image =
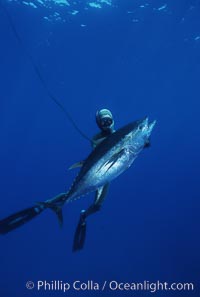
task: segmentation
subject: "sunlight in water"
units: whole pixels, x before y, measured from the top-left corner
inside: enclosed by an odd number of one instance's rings
[[[9,2],[17,2],[24,5],[34,9],[41,8],[46,8],[48,12],[47,13],[45,17],[44,15],[44,19],[50,21],[66,21],[68,15],[74,16],[83,12],[84,11],[102,9],[108,7],[112,7],[113,5],[113,0],[93,0],[95,1],[89,0],[88,1],[78,0],[26,0],[22,1],[16,0],[9,0]]]

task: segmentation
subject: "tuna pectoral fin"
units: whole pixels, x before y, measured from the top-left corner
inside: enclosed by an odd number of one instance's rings
[[[0,221],[0,234],[5,234],[21,226],[27,222],[31,220],[38,215],[44,210],[44,207],[40,206],[35,206],[23,210],[13,214],[4,219]]]
[[[105,171],[107,171],[121,158],[124,153],[125,149],[123,149],[113,155],[110,159],[110,160],[105,163],[104,166],[108,166],[107,170]]]

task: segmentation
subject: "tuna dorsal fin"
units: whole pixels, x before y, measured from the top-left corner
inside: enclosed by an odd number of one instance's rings
[[[78,161],[80,162],[75,163],[69,167],[69,170],[77,168],[82,167],[84,163],[84,159],[83,161]]]

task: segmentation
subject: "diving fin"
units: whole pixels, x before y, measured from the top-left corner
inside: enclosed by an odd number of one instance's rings
[[[73,252],[83,249],[85,241],[86,235],[86,219],[84,215],[84,213],[82,213],[80,217],[79,222],[76,229],[74,237],[73,246],[72,251],[73,249]]]
[[[38,215],[44,210],[44,207],[39,205],[40,206],[35,206],[27,208],[23,210],[13,214],[0,221],[0,234],[5,234],[21,226],[27,222],[31,220]]]
[[[80,161],[76,163],[75,163],[69,167],[69,170],[77,168],[82,167],[84,163],[84,161]]]
[[[49,200],[43,201],[45,202],[37,202],[35,206],[27,208],[21,211],[15,213],[9,216],[2,220],[0,220],[0,234],[5,234],[21,226],[32,219],[37,216],[47,208],[49,208],[53,210],[56,214],[58,218],[60,226],[62,226],[63,222],[62,207],[65,202],[67,196],[66,193],[62,193]]]

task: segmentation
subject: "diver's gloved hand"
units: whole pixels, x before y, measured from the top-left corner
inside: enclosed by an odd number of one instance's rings
[[[74,237],[73,247],[73,251],[77,251],[83,249],[84,243],[85,243],[86,233],[86,214],[85,210],[82,210],[81,213],[78,225],[77,226]]]

